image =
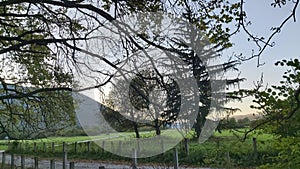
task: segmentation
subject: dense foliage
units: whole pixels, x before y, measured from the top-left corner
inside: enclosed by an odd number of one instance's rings
[[[259,49],[250,56],[235,56],[242,61],[260,57],[266,47],[273,47],[272,38],[281,31],[282,27],[290,20],[296,21],[296,10],[300,1],[270,0],[270,6],[276,8],[291,4],[292,8],[287,16],[279,26],[272,28],[270,37],[260,37],[252,34],[247,27],[252,22],[247,20],[247,13],[244,9],[245,4],[244,0],[234,2],[226,0],[180,0],[174,1],[118,0],[85,0],[81,1],[65,0],[0,0],[0,134],[18,139],[45,136],[50,132],[73,125],[75,119],[73,101],[70,92],[94,88],[100,88],[109,83],[113,83],[112,79],[125,63],[136,63],[135,53],[154,48],[162,49],[172,53],[188,65],[190,72],[196,79],[200,101],[194,128],[197,136],[201,135],[201,129],[209,112],[212,99],[212,92],[221,92],[226,86],[220,86],[215,91],[211,91],[211,83],[212,77],[234,69],[239,62],[233,59],[219,64],[211,65],[214,71],[214,75],[209,75],[205,63],[220,57],[220,52],[232,46],[231,37],[242,31],[248,36],[248,40],[254,42]],[[299,78],[299,60],[283,60],[275,64],[292,68],[284,74],[281,84],[261,90],[261,86],[253,90],[242,90],[235,94],[244,95],[251,95],[255,97],[253,107],[262,111],[264,118],[256,122],[246,135],[257,129],[261,129],[276,136],[274,141],[275,153],[271,152],[267,157],[269,164],[263,167],[276,168],[299,168],[299,123]],[[122,20],[129,15],[139,13],[162,12],[182,19],[192,25],[194,29],[205,35],[215,53],[205,60],[201,60],[195,51],[195,46],[189,46],[176,38],[154,33],[147,29],[134,34],[129,34],[119,27],[128,26],[121,22],[117,26],[111,23]],[[96,52],[88,49],[87,42],[96,37],[102,37],[99,43],[107,45],[110,53],[99,47]],[[240,99],[237,95],[226,93],[227,99],[220,100],[221,103],[226,103],[234,99]],[[242,80],[238,78],[227,78],[226,83],[227,87],[238,83]],[[120,118],[119,113],[115,116],[109,116],[116,111],[107,112],[111,122]],[[174,112],[170,111],[163,114],[170,121],[177,119],[171,116]],[[190,40],[197,40],[198,36],[186,33],[185,37]],[[176,98],[180,92],[175,90],[167,98]],[[156,15],[152,15],[139,21],[152,21]],[[118,39],[107,36],[107,32],[116,35]],[[122,118],[124,126],[130,125],[126,119]],[[88,86],[79,83],[78,79],[87,82]],[[158,31],[161,25],[159,18],[157,25]],[[204,54],[211,51],[203,48]],[[196,47],[202,46],[196,43]]]
[[[270,163],[261,168],[299,168],[299,146],[300,130],[299,126],[300,110],[300,63],[298,59],[292,59],[290,60],[284,60],[276,62],[275,65],[280,66],[289,66],[288,70],[284,72],[283,78],[280,82],[280,85],[273,85],[270,87],[263,88],[259,83],[256,89],[250,90],[241,90],[239,93],[243,95],[249,95],[254,97],[253,103],[256,103],[250,107],[260,110],[263,117],[263,119],[259,120],[248,133],[256,129],[262,129],[266,132],[274,135],[275,139],[271,142],[273,149],[277,152],[276,156],[270,156]]]

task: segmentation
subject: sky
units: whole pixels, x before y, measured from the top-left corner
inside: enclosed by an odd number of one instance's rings
[[[287,68],[275,67],[274,62],[284,59],[300,58],[300,21],[294,22],[291,19],[283,28],[279,34],[275,35],[272,41],[275,41],[275,46],[271,48],[267,48],[261,55],[260,62],[265,64],[263,66],[257,67],[257,58],[242,62],[238,67],[240,72],[228,75],[233,78],[239,74],[239,78],[246,78],[246,80],[240,84],[240,89],[249,89],[254,88],[254,83],[260,80],[263,73],[264,85],[278,84],[284,72]],[[247,29],[255,35],[267,37],[273,32],[270,31],[271,27],[278,27],[282,22],[290,13],[293,7],[291,2],[280,8],[275,8],[271,6],[272,0],[263,1],[259,0],[245,0],[244,8],[247,14],[247,20],[253,22]],[[253,42],[247,40],[248,36],[242,31],[230,39],[235,45],[231,48],[222,52],[222,59],[226,59],[230,57],[234,54],[238,54],[242,53],[247,56],[251,55],[253,48],[257,54],[258,49]],[[228,106],[240,108],[242,112],[238,112],[234,114],[251,114],[257,111],[250,108],[253,98],[243,99],[243,102],[237,102],[229,104]],[[298,10],[296,18],[300,20],[300,10]],[[95,96],[100,95],[96,91]]]
[[[257,59],[253,59],[249,61],[244,62],[238,67],[241,72],[239,76],[248,79],[240,84],[240,88],[254,88],[254,82],[261,80],[260,79],[263,72],[263,76],[264,84],[267,85],[278,84],[284,72],[287,68],[274,67],[275,62],[283,59],[300,58],[300,11],[298,8],[296,15],[297,21],[290,20],[283,28],[281,32],[274,37],[275,46],[271,48],[266,49],[261,56],[261,63],[265,63],[263,66],[257,67]],[[267,36],[271,34],[270,28],[272,27],[279,26],[284,19],[289,15],[292,8],[291,4],[280,8],[274,8],[270,5],[272,1],[249,0],[244,3],[248,18],[253,23],[248,28],[254,35]],[[258,51],[253,42],[248,42],[247,37],[242,31],[231,39],[235,46],[223,52],[223,57],[228,57],[235,53],[237,54],[242,53],[247,56],[251,55],[252,49],[255,49],[256,53]],[[243,103],[230,104],[230,105],[239,107],[242,111],[236,114],[251,114],[257,111],[249,108],[252,98],[244,99]]]

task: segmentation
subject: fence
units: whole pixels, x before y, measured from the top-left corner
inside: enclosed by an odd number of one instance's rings
[[[14,154],[9,154],[4,151],[2,151],[1,154],[2,158],[1,169],[2,169],[6,166],[10,166],[11,169],[16,168],[18,168],[25,169],[29,167],[35,169],[41,168],[45,169],[48,168],[53,169],[57,168],[57,166],[62,166],[58,168],[69,169],[75,169],[75,162],[71,161],[72,162],[67,163],[67,153],[65,153],[63,158],[62,161],[63,162],[59,161],[58,165],[56,165],[56,161],[58,161],[54,159],[48,160],[40,160],[39,157],[26,157],[23,155],[19,156]]]
[[[68,169],[73,169],[76,167],[76,163],[73,161],[68,162],[68,147],[73,146],[73,151],[76,152],[83,149],[87,152],[92,152],[91,145],[92,143],[89,141],[85,142],[76,142],[72,144],[66,144],[64,141],[61,145],[57,145],[52,142],[49,147],[45,142],[41,144],[33,143],[32,151],[36,153],[40,151],[46,152],[50,150],[51,152],[55,152],[60,146],[63,153],[62,159],[58,160],[59,159],[41,160],[38,156],[30,157],[26,157],[23,155],[9,154],[4,151],[0,151],[2,155],[2,162],[1,169],[3,169],[5,164],[9,164],[11,169],[18,167],[19,168],[24,169],[29,167],[35,169],[41,168],[45,169],[48,168],[53,169],[57,168]],[[31,147],[27,143],[24,144],[20,143],[11,143],[7,146],[12,146],[11,148],[14,150],[19,150],[21,151]],[[131,167],[135,169],[138,165],[137,154],[137,150],[133,149],[132,152],[132,163]],[[176,148],[174,148],[174,169],[178,169],[179,164],[178,163],[178,152]],[[105,169],[105,167],[100,165],[98,169]],[[119,142],[119,148],[121,148],[122,143]],[[42,167],[41,165],[42,162]]]
[[[8,149],[11,150],[21,152],[23,151],[36,153],[43,152],[47,152],[51,153],[58,152],[66,152],[64,151],[76,153],[82,152],[86,153],[95,152],[104,152],[104,146],[106,150],[119,151],[124,151],[129,152],[132,150],[128,148],[132,147],[131,146],[127,144],[128,142],[125,143],[121,141],[105,141],[104,139],[101,143],[101,147],[97,145],[91,141],[82,141],[71,143],[67,143],[63,142],[59,144],[57,144],[53,142],[41,142],[37,143],[37,142],[32,143],[22,142],[23,141],[18,142],[14,141],[15,142],[9,142],[8,145]],[[165,152],[165,145],[164,147],[163,143],[161,147],[155,147],[161,152]],[[130,143],[134,144],[136,143],[132,142]]]

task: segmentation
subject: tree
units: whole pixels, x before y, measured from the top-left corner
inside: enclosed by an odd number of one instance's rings
[[[121,110],[120,104],[122,107],[122,100],[124,97],[124,93],[121,91],[124,91],[124,86],[125,82],[120,80],[116,82],[116,83],[110,92],[109,95],[105,101],[105,103],[108,107],[103,111],[101,113],[103,114],[105,119],[113,126],[117,129],[123,129],[128,130],[133,128],[134,131],[136,135],[136,138],[140,138],[139,129],[139,125],[137,121],[138,118],[136,114],[134,114],[132,110],[126,111],[127,114],[122,113],[122,115],[119,111]],[[132,102],[137,106],[137,100],[136,100]],[[141,107],[141,105],[138,106]],[[111,124],[114,123],[113,125]]]
[[[237,128],[237,123],[235,118],[228,118],[230,119],[226,120],[225,125],[227,129],[233,129]]]
[[[298,59],[284,60],[276,62],[275,65],[280,66],[289,66],[289,69],[284,73],[282,82],[281,80],[279,85],[273,85],[264,89],[260,83],[258,84],[256,89],[250,90],[241,90],[239,93],[243,96],[247,95],[254,96],[253,104],[251,107],[260,111],[264,118],[258,121],[250,130],[245,133],[245,138],[247,134],[257,129],[263,129],[265,132],[275,134],[275,139],[272,143],[274,146],[274,148],[278,153],[277,157],[271,157],[276,159],[269,164],[267,164],[263,167],[270,168],[281,168],[285,167],[292,168],[299,168],[299,152],[300,148],[298,142],[299,144],[300,132],[299,134],[300,127],[299,123],[300,115],[300,68],[300,63]]]
[[[138,73],[136,77],[131,80],[129,90],[129,97],[130,101],[133,105],[138,111],[141,111],[141,113],[134,111],[130,113],[135,113],[130,115],[132,116],[137,116],[137,119],[142,118],[146,120],[153,121],[154,125],[151,124],[151,122],[147,124],[155,128],[156,134],[156,135],[160,135],[161,131],[160,130],[161,122],[159,119],[161,116],[161,107],[159,107],[164,105],[152,104],[151,101],[150,95],[160,94],[157,92],[164,92],[160,90],[159,89],[158,85],[159,85],[158,77],[155,77],[155,76],[154,72],[149,71],[151,72],[145,70]],[[154,98],[159,99],[159,96]],[[135,128],[139,127],[136,124]],[[144,113],[144,111],[148,112],[149,113]]]
[[[7,63],[15,64],[15,62],[26,69],[22,71],[24,75],[32,75],[28,80],[28,84],[32,81],[37,80],[39,75],[34,75],[33,72],[45,72],[46,70],[57,73],[57,77],[64,75],[58,73],[69,73],[74,74],[79,67],[78,65],[82,65],[91,68],[91,65],[81,61],[77,54],[85,50],[79,47],[81,43],[83,43],[91,37],[88,35],[93,35],[97,28],[101,28],[105,21],[113,21],[125,14],[132,13],[136,10],[141,11],[153,11],[151,12],[161,11],[172,12],[166,9],[171,4],[163,3],[156,1],[151,2],[143,1],[98,1],[94,3],[71,1],[55,1],[51,0],[45,1],[23,1],[2,1],[0,4],[1,8],[2,32],[7,32],[1,37],[2,47],[1,54],[8,54],[15,57],[6,58]],[[223,28],[214,25],[210,32],[216,36],[223,32]],[[174,5],[188,8],[190,4],[184,4],[184,0],[174,4]],[[111,66],[115,68],[112,60],[105,58],[103,63]],[[228,38],[221,39],[212,38],[218,44],[222,43]],[[36,54],[40,54],[40,59],[31,62]],[[207,8],[212,10],[216,8],[212,2]],[[214,20],[212,16],[203,15],[203,21],[207,18]],[[144,41],[147,40],[141,35],[136,36]],[[211,24],[205,22],[202,26],[207,27]],[[134,38],[126,38],[123,40],[134,41]],[[114,13],[105,12],[114,8]],[[46,81],[45,77],[41,77],[40,81]],[[102,19],[97,19],[94,15],[98,15]],[[231,4],[226,5],[224,2],[219,2],[229,7]],[[232,5],[232,8],[237,8],[237,5]],[[11,78],[6,77],[5,80],[11,80]],[[38,69],[38,65],[44,65]],[[36,70],[25,70],[31,68]],[[47,87],[55,88],[52,85]],[[191,10],[190,18],[193,14]],[[51,60],[51,62],[46,62],[46,60]],[[65,79],[62,76],[60,80]],[[222,22],[220,18],[218,22]],[[23,56],[27,54],[27,58]],[[211,30],[208,27],[207,31]]]
[[[123,24],[117,25],[112,21],[122,20],[128,14],[132,14],[136,11],[149,12],[156,12],[160,11],[182,17],[189,23],[193,24],[198,30],[202,30],[208,37],[209,41],[213,44],[216,51],[220,51],[231,46],[230,37],[242,30],[246,32],[253,41],[262,47],[258,54],[251,57],[259,57],[266,47],[272,46],[271,40],[279,31],[287,21],[294,17],[299,1],[276,1],[271,5],[275,7],[294,2],[294,9],[289,17],[278,28],[274,29],[273,33],[267,41],[260,37],[253,36],[246,28],[246,13],[243,9],[244,1],[234,3],[224,0],[217,1],[213,0],[207,1],[182,0],[176,1],[136,1],[132,0],[126,1],[112,1],[108,0],[86,1],[56,0],[7,0],[0,2],[0,42],[1,66],[1,82],[2,86],[12,85],[17,86],[33,86],[28,90],[12,90],[1,93],[0,100],[35,97],[39,92],[62,91],[71,91],[77,76],[93,79],[93,83],[81,88],[97,88],[106,85],[114,75],[116,71],[122,68],[122,64],[128,61],[133,51],[140,51],[150,46],[173,50],[171,46],[164,46],[168,42],[162,43],[164,36],[153,36],[146,31],[131,35],[127,35],[123,28],[117,31],[121,38],[117,42],[105,36],[105,31],[114,31],[107,25],[111,24],[117,28],[127,27]],[[126,53],[123,58],[119,55],[115,56],[100,55],[87,49],[85,42],[90,40],[96,35],[101,35],[104,44],[114,43]],[[237,24],[237,30],[230,30],[229,25]],[[208,88],[207,83],[203,81],[197,85]],[[94,61],[101,64],[100,68],[93,65]],[[197,122],[206,117],[199,115]],[[84,53],[88,57],[82,57]],[[201,124],[197,124],[197,130]],[[176,51],[178,54],[183,51]],[[176,44],[171,41],[171,45]],[[206,109],[208,107],[200,107]]]
[[[136,134],[136,137],[139,139],[138,128],[146,126],[154,128],[157,136],[161,134],[161,129],[167,126],[172,124],[177,118],[180,106],[180,96],[178,92],[178,86],[175,81],[168,77],[164,77],[163,81],[153,72],[146,70],[142,70],[130,81],[129,86],[128,95],[130,102],[134,108],[132,109],[128,109],[123,116],[132,121],[132,125]],[[110,92],[106,104],[111,107],[117,111],[121,109],[122,105],[122,99],[127,96],[125,93],[127,92],[124,80],[118,80]],[[118,121],[124,118],[120,116]],[[114,116],[113,112],[110,116]]]
[[[113,103],[111,99],[110,98],[112,97],[108,97],[104,103],[105,105],[101,105],[101,112],[104,118],[112,128],[119,132],[130,131],[131,127],[132,129],[131,121],[126,118],[121,114],[118,111],[114,110],[115,105]],[[139,134],[137,129],[136,134],[137,138],[139,138]],[[106,104],[108,106],[105,106]]]
[[[251,123],[250,119],[246,117],[247,118],[239,119],[237,122],[239,128],[244,128],[250,126],[250,122]]]
[[[9,57],[9,61],[15,61],[19,59],[19,62],[26,65],[25,61],[28,60],[17,56],[26,52],[31,54],[36,53],[44,54],[42,48],[50,50],[51,55],[47,56],[48,59],[54,56],[60,56],[60,61],[56,64],[63,65],[82,64],[88,66],[86,63],[81,63],[76,56],[78,51],[83,51],[79,44],[90,38],[89,36],[106,21],[113,21],[121,17],[125,14],[132,13],[135,11],[152,12],[161,11],[183,17],[198,28],[205,31],[211,42],[222,48],[226,48],[231,46],[230,37],[242,30],[244,30],[255,43],[259,43],[262,49],[256,57],[261,55],[265,48],[272,45],[271,41],[275,34],[277,34],[284,24],[291,19],[295,18],[295,14],[299,1],[274,1],[271,5],[275,7],[280,7],[289,3],[294,3],[294,7],[291,14],[281,26],[273,30],[274,34],[265,42],[264,38],[253,36],[247,29],[246,11],[244,11],[244,1],[242,0],[236,3],[231,3],[224,0],[216,1],[214,0],[205,2],[199,1],[180,0],[175,2],[147,1],[110,1],[108,0],[91,2],[79,1],[70,1],[66,0],[60,1],[46,0],[35,1],[29,0],[24,1],[18,0],[13,1],[3,1],[0,3],[1,9],[2,32],[6,32],[1,38],[3,48],[0,53],[5,54],[9,53],[16,56],[14,57]],[[230,31],[229,24],[234,24],[237,23],[237,29]],[[105,64],[113,65],[112,60],[104,59]],[[33,48],[28,46],[37,46],[41,49]],[[143,40],[142,35],[137,35],[137,37]],[[69,68],[69,73],[72,72]],[[114,11],[110,13],[107,11]]]
[[[40,137],[44,137],[58,130],[74,125],[75,115],[72,97],[69,88],[72,83],[72,76],[69,72],[65,71],[65,67],[59,63],[60,59],[53,55],[53,51],[48,44],[52,42],[51,35],[44,31],[52,29],[46,20],[49,16],[44,15],[41,11],[35,13],[31,5],[27,5],[20,3],[13,5],[1,5],[0,9],[1,25],[0,29],[1,53],[0,87],[1,127],[0,132],[13,139],[20,139]]]
[[[31,139],[45,137],[53,135],[53,133],[71,126],[75,126],[75,110],[73,104],[73,100],[72,96],[70,92],[62,91],[54,91],[52,92],[42,92],[28,98],[9,99],[5,99],[1,100],[0,107],[1,116],[0,125],[0,134],[3,136],[7,136],[11,139]],[[5,89],[1,88],[1,93]],[[13,86],[8,86],[6,87],[10,88]],[[17,89],[20,90],[27,90],[25,89]]]

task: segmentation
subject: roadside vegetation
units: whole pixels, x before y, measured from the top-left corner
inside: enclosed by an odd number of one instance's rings
[[[255,132],[247,136],[247,139],[243,141],[241,139],[243,135],[236,130],[248,130],[246,128],[243,128],[235,130],[230,129],[224,130],[220,133],[216,131],[204,144],[199,144],[197,140],[189,140],[188,152],[185,148],[184,142],[179,143],[177,147],[180,159],[179,163],[184,166],[205,167],[256,167],[270,162],[272,156],[276,155],[276,151],[270,151],[272,146],[273,135],[262,132]],[[22,154],[28,156],[38,156],[42,158],[63,158],[62,144],[65,142],[67,146],[68,158],[76,160],[82,160],[113,161],[119,163],[130,163],[133,159],[118,156],[103,150],[101,147],[91,142],[90,150],[87,150],[87,142],[80,142],[90,140],[92,139],[87,136],[77,136],[73,137],[55,137],[33,140],[13,141],[0,141],[1,149],[6,149],[9,153]],[[138,159],[138,163],[148,163],[160,165],[171,165],[173,162],[173,148],[163,154],[148,158]],[[122,136],[112,139],[116,142],[135,137],[134,132],[124,132]],[[150,137],[155,134],[152,132],[141,132],[141,137]],[[95,136],[91,138],[96,139],[106,138],[114,135],[105,135]],[[254,150],[253,145],[253,138],[256,138],[257,142],[257,150]],[[51,145],[53,141],[56,145],[54,153],[52,152]],[[74,142],[78,142],[78,147],[75,153],[74,146]],[[34,152],[34,143],[36,143],[36,152]],[[46,150],[42,147],[46,144]]]

